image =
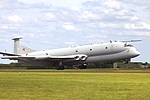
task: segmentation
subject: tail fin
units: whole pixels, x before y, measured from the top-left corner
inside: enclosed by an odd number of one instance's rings
[[[34,50],[29,48],[21,45],[19,40],[23,38],[21,37],[16,37],[11,40],[14,40],[14,53],[17,54],[24,54],[36,51]]]

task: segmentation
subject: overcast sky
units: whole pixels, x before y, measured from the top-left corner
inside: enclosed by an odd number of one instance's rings
[[[28,46],[36,50],[51,49],[56,48],[67,47],[72,45],[76,45],[107,42],[118,40],[124,40],[139,39],[143,42],[130,43],[142,54],[140,56],[133,59],[132,61],[150,62],[150,0],[0,0],[0,51],[6,50],[8,52],[13,52],[13,42],[11,39],[16,36],[23,36],[21,43],[26,46]],[[4,63],[8,62],[8,60],[0,60],[0,63]]]

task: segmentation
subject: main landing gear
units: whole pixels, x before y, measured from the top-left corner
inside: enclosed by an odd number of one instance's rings
[[[85,64],[81,64],[80,66],[79,64],[79,69],[86,69],[87,67],[87,65]]]
[[[64,66],[59,66],[58,65],[57,70],[64,70],[65,69]]]

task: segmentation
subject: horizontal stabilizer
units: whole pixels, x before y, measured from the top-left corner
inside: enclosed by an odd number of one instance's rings
[[[23,60],[22,59],[26,60],[35,59],[35,57],[28,57],[24,56],[26,57],[18,56],[4,56],[0,58],[4,59],[17,60],[21,60],[19,59]]]
[[[0,51],[0,54],[3,54],[5,57],[5,55],[12,56],[20,56],[18,55],[13,53],[9,53],[3,52]]]

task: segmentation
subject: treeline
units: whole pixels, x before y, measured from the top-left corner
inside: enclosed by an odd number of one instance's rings
[[[34,66],[29,64],[21,63],[11,63],[9,64],[0,64],[0,69],[56,69],[56,67],[50,66]],[[122,68],[144,68],[142,67],[146,68],[144,67],[150,68],[150,64],[146,63],[148,62],[143,63],[139,62],[131,62],[128,64],[124,64],[123,61],[118,61],[117,63],[117,67]],[[87,66],[87,68],[111,68],[115,67],[113,65],[114,62],[99,62],[95,63],[89,63]],[[65,66],[66,69],[70,69],[78,67],[79,66]]]
[[[18,63],[11,63],[9,64],[0,64],[0,69],[27,69],[28,66],[32,66],[30,65]]]
[[[56,67],[50,66],[34,66],[29,64],[21,63],[11,63],[9,64],[0,64],[0,69],[56,69]],[[89,69],[90,68],[113,68],[113,63],[108,63],[101,62],[97,63],[91,63],[87,65]],[[75,68],[78,66],[65,66],[65,68],[70,69]]]

